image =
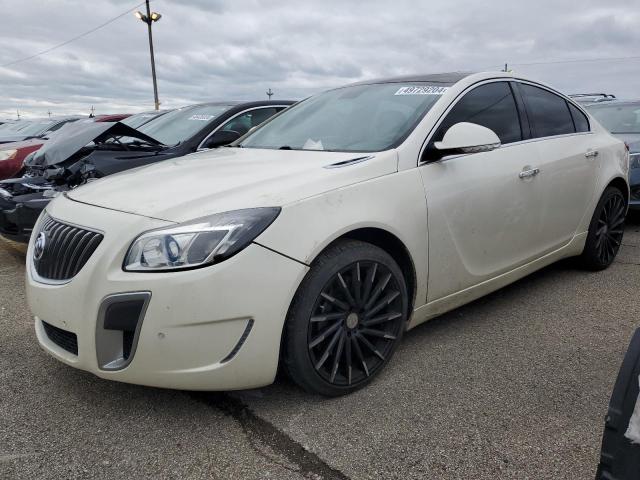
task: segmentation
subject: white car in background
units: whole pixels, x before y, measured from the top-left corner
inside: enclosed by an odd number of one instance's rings
[[[505,73],[424,75],[365,82],[331,90],[294,105],[230,147],[195,154],[111,176],[70,191],[52,201],[37,223],[27,254],[27,292],[39,342],[54,358],[107,379],[177,389],[224,390],[260,387],[273,381],[280,363],[304,389],[326,395],[342,395],[363,386],[376,376],[390,359],[405,330],[502,287],[561,258],[576,256],[590,270],[610,266],[620,246],[629,195],[627,181],[628,155],[622,142],[611,136],[575,102],[544,85]]]

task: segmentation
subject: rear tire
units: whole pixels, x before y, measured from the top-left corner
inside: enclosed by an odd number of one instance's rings
[[[400,268],[389,254],[374,245],[354,240],[340,240],[330,247],[317,258],[298,289],[290,308],[284,331],[283,362],[287,372],[294,382],[307,391],[327,396],[337,396],[350,393],[368,384],[387,364],[400,341],[406,325],[408,306],[407,288]]]
[[[623,237],[627,205],[623,194],[617,187],[608,187],[603,194],[594,212],[589,228],[584,250],[579,259],[580,266],[589,270],[596,271],[605,269],[613,262],[619,250]]]

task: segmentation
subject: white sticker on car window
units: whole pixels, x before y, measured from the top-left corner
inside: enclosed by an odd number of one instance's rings
[[[406,86],[401,88],[393,95],[443,95],[447,91],[449,87],[435,86]]]
[[[203,121],[208,121],[214,118],[215,116],[213,115],[195,114],[188,118],[188,120]]]

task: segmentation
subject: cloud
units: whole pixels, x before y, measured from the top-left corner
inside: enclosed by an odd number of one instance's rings
[[[568,92],[602,90],[626,97],[640,97],[640,60],[533,65],[521,65],[533,62],[638,55],[640,15],[631,0],[610,0],[605,8],[601,1],[584,0],[578,10],[572,3],[543,0],[534,3],[521,1],[430,0],[309,1],[153,0],[151,8],[164,16],[153,27],[160,100],[165,108],[209,100],[264,98],[269,87],[281,98],[302,98],[318,91],[365,78],[440,71],[498,69],[507,61],[517,72],[533,76]],[[129,13],[92,34],[35,59],[0,69],[0,116],[10,116],[17,108],[30,115],[87,113],[93,104],[98,112],[139,111],[153,108],[153,101],[146,26]],[[36,0],[28,2],[0,0],[4,23],[0,38],[0,65],[43,50],[79,34],[137,5],[135,0],[104,0],[96,3],[79,0]]]

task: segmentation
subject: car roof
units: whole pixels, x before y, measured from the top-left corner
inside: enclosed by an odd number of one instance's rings
[[[589,108],[604,108],[610,106],[627,106],[640,105],[640,99],[636,100],[620,100],[616,99],[611,101],[593,103],[586,105]]]
[[[198,104],[188,105],[182,108],[189,108],[201,106],[219,106],[240,107],[263,106],[291,104],[296,102],[292,100],[255,100],[253,101],[230,101],[208,102]]]
[[[474,72],[449,72],[447,73],[420,74],[392,77],[373,79],[352,83],[346,86],[386,83],[397,83],[420,82],[438,83],[447,84],[454,84],[467,77],[474,74]]]

